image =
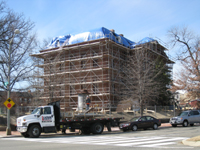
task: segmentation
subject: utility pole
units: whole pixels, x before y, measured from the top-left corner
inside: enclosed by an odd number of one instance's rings
[[[10,78],[11,64],[11,49],[13,42],[13,40],[15,36],[15,34],[19,34],[20,33],[19,29],[16,29],[14,32],[14,34],[11,40],[10,39],[9,47],[9,51],[8,66],[8,78],[7,93],[7,98],[10,98],[10,91],[11,93],[10,84]],[[6,131],[7,135],[11,135],[10,120],[10,109],[7,109],[7,126]]]

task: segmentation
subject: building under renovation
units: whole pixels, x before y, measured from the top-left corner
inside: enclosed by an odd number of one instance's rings
[[[146,50],[157,56],[162,56],[168,66],[174,64],[169,59],[165,52],[166,48],[164,47],[155,40],[150,38],[145,38],[137,43],[130,41],[121,34],[117,34],[114,30],[109,30],[103,27],[95,30],[74,35],[70,35],[54,38],[46,48],[37,54],[31,55],[39,60],[40,60],[38,66],[42,72],[38,72],[38,76],[43,83],[38,86],[43,93],[39,98],[46,103],[60,100],[61,104],[61,108],[76,108],[78,104],[78,95],[85,92],[90,96],[91,102],[91,107],[108,108],[114,105],[115,107],[121,100],[120,90],[124,86],[123,79],[121,75],[123,65],[127,60],[127,56],[129,52],[141,47]]]

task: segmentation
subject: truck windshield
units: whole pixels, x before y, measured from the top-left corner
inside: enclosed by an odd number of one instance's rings
[[[41,108],[40,107],[36,108],[35,110],[33,110],[31,114],[40,114]]]
[[[182,112],[177,116],[187,116],[188,114],[188,112]]]

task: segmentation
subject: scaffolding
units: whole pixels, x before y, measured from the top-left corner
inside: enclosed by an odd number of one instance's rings
[[[78,104],[78,96],[83,90],[87,90],[91,99],[92,104],[99,107],[103,109],[110,108],[113,106],[117,106],[121,99],[120,90],[125,86],[123,82],[123,77],[121,74],[125,63],[127,63],[127,57],[129,52],[139,48],[144,50],[148,50],[156,55],[160,55],[166,60],[166,64],[172,64],[172,63],[164,52],[165,48],[156,42],[152,42],[142,45],[137,46],[133,49],[123,46],[108,38],[104,38],[102,39],[94,40],[55,48],[43,50],[38,54],[31,55],[36,58],[40,59],[38,66],[40,68],[44,71],[36,76],[42,79],[43,83],[42,86],[40,83],[39,87],[43,93],[40,99],[43,99],[45,103],[47,103],[60,100],[61,107],[65,112],[69,108],[76,108]]]

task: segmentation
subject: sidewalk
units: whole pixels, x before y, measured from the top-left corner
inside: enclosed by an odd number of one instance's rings
[[[189,138],[191,139],[184,140],[181,142],[185,145],[192,146],[200,146],[200,136],[196,136],[198,137]]]
[[[8,137],[8,138],[11,137],[20,137],[21,136],[20,132],[16,131],[11,131],[11,135],[7,135],[6,132],[7,131],[0,131],[0,138],[3,137],[3,138]]]

